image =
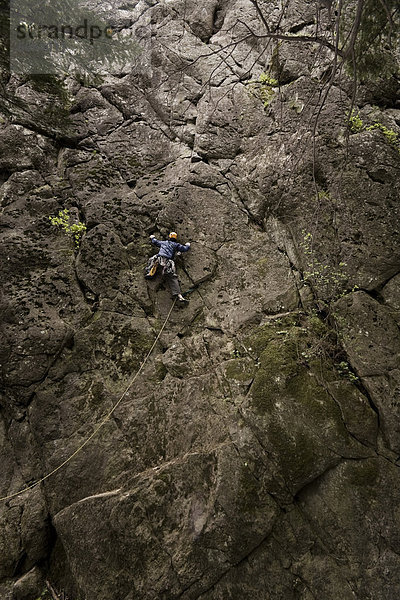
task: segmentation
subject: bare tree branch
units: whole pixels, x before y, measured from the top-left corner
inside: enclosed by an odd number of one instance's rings
[[[48,580],[45,581],[46,587],[52,598],[52,600],[60,600],[59,596],[58,595],[51,584]]]
[[[343,51],[338,48],[338,47],[327,40],[318,36],[292,35],[283,34],[277,33],[273,33],[259,34],[255,32],[242,20],[238,19],[237,22],[242,24],[249,31],[249,35],[258,39],[272,39],[293,42],[297,42],[318,43],[326,47],[340,56],[344,56]]]
[[[361,22],[362,14],[364,6],[364,0],[358,0],[357,5],[356,12],[354,20],[352,27],[351,32],[349,43],[347,48],[344,52],[345,57],[353,56],[354,52],[356,39],[358,34]]]
[[[335,53],[332,67],[332,71],[324,94],[320,102],[318,111],[315,120],[312,132],[313,148],[313,180],[317,201],[318,199],[318,190],[316,180],[316,175],[315,171],[316,165],[316,132],[319,119],[320,116],[334,82],[334,80],[338,70],[338,59],[339,51],[338,47],[339,41],[340,20],[343,3],[343,0],[339,0],[338,13],[336,18],[335,37]]]
[[[379,1],[383,8],[386,14],[390,29],[389,37],[390,37],[393,27],[393,19],[387,6],[384,0],[379,0]]]
[[[260,8],[257,0],[250,0],[256,9],[257,12],[261,20],[265,27],[267,32],[270,33],[270,29],[265,17],[263,13]]]

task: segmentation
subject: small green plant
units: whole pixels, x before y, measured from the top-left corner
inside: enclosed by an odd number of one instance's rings
[[[74,240],[75,247],[79,249],[81,238],[86,231],[86,227],[83,223],[79,221],[76,223],[70,223],[71,217],[68,208],[63,210],[59,211],[58,216],[54,217],[49,217],[50,222],[54,226],[61,227],[67,235],[71,235]]]
[[[323,190],[319,190],[318,193],[318,199],[321,200],[332,200],[332,198],[331,194],[327,191]]]
[[[340,376],[344,378],[349,380],[352,384],[353,383],[359,380],[359,379],[354,373],[349,365],[346,361],[340,361],[342,362],[336,364],[337,371],[339,372]]]
[[[262,72],[259,77],[259,87],[258,92],[259,96],[263,103],[265,108],[267,108],[271,102],[276,92],[272,88],[278,86],[278,81],[267,74],[267,73]]]
[[[273,98],[274,98],[275,92],[273,88],[278,86],[278,81],[263,71],[259,76],[258,80],[250,82],[250,90],[254,96],[262,101],[265,108],[269,106]]]
[[[362,120],[358,111],[357,112],[353,109],[351,113],[347,113],[348,122],[348,126],[352,134],[353,133],[358,133],[362,131],[373,131],[378,129],[382,132],[389,144],[396,148],[400,154],[400,137],[398,133],[377,121],[370,125],[365,126]]]
[[[275,87],[278,86],[278,81],[274,78],[264,72],[262,72],[259,77],[259,82],[263,84],[267,85],[271,87]]]
[[[389,143],[399,148],[400,144],[399,135],[393,130],[388,128],[380,122],[375,122],[374,124],[369,126],[364,129],[367,131],[372,131],[378,129],[382,132]]]
[[[348,119],[348,124],[349,128],[352,133],[357,133],[363,130],[364,126],[363,122],[358,111],[356,113],[355,109],[352,109],[351,113],[347,113],[346,115]]]

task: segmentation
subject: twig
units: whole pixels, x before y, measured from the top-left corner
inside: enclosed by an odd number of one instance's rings
[[[250,28],[248,24],[240,19],[238,19],[237,22],[242,24],[249,32],[249,36],[258,39],[269,39],[286,41],[293,42],[297,42],[318,43],[326,47],[340,56],[344,55],[342,50],[338,48],[337,44],[335,45],[331,43],[324,38],[322,38],[316,35],[315,36],[299,35],[290,35],[277,33],[273,33],[259,34],[255,32]]]
[[[47,589],[51,596],[53,600],[60,600],[59,596],[58,595],[48,580],[45,580],[45,582]]]
[[[253,5],[254,5],[261,20],[265,27],[267,32],[270,33],[270,29],[267,21],[265,17],[258,4],[257,0],[250,0]]]

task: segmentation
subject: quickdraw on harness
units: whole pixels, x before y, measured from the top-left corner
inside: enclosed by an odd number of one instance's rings
[[[145,269],[145,279],[152,279],[156,274],[158,266],[159,264],[162,268],[162,275],[169,275],[176,276],[176,270],[175,263],[172,259],[168,259],[165,257],[157,255],[153,255],[149,260],[148,264]]]
[[[155,255],[150,258],[148,263],[146,267],[145,266],[145,271],[144,275],[146,279],[152,279],[155,275],[157,271],[158,263],[158,255]]]

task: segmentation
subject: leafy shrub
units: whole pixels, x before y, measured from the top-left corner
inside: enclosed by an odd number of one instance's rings
[[[359,380],[359,378],[355,375],[350,366],[346,361],[340,361],[342,362],[336,364],[337,371],[338,371],[341,376],[342,377],[349,380],[349,381],[353,383]]]
[[[59,211],[58,216],[54,217],[49,217],[50,222],[54,226],[61,227],[67,235],[71,235],[74,240],[75,247],[79,249],[81,238],[86,231],[86,227],[83,223],[79,221],[76,223],[71,223],[71,217],[67,208],[63,210]]]
[[[357,133],[363,130],[364,126],[363,122],[358,111],[357,112],[353,109],[350,114],[348,112],[347,114],[348,120],[348,124],[349,128],[352,133]]]
[[[249,88],[253,96],[262,101],[265,108],[267,108],[275,96],[275,92],[273,88],[278,86],[278,81],[265,72],[262,72],[257,80],[250,82]]]
[[[370,125],[365,126],[362,120],[358,111],[357,112],[353,109],[351,113],[347,113],[348,122],[348,126],[351,133],[358,133],[362,131],[368,131],[379,130],[382,132],[389,144],[396,148],[400,154],[400,138],[399,134],[392,129],[390,129],[381,123],[377,121]]]

